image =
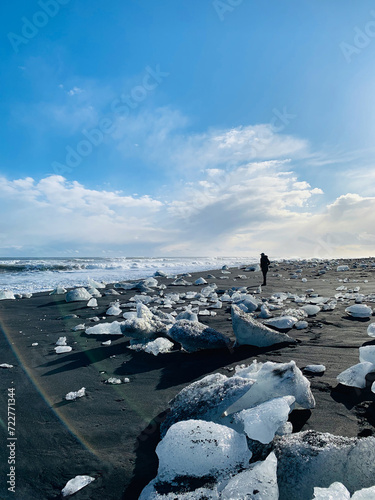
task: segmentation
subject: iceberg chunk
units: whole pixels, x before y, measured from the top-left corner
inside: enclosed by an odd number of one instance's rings
[[[251,315],[241,310],[238,306],[232,304],[232,325],[236,340],[237,345],[241,345],[246,344],[261,347],[269,346],[277,343],[290,342],[295,343],[295,340],[283,333],[277,332],[271,329],[259,322],[253,319]]]
[[[78,398],[80,398],[86,395],[86,391],[85,387],[82,387],[80,390],[76,391],[69,392],[65,397],[66,400],[75,400]]]
[[[158,445],[156,450],[159,460],[158,478],[165,480],[172,480],[177,476],[191,476],[195,477],[210,476],[219,477],[235,470],[239,467],[247,465],[251,457],[251,453],[248,448],[245,435],[239,433],[225,426],[200,420],[189,420],[176,423],[170,428],[163,439]]]
[[[91,297],[91,294],[84,288],[80,287],[69,291],[66,295],[66,302],[84,301],[88,301]]]
[[[85,475],[79,475],[74,478],[68,481],[67,483],[61,492],[63,497],[67,496],[72,495],[95,480],[95,478]]]
[[[350,500],[350,493],[342,483],[338,482],[334,482],[327,488],[314,487],[314,493],[313,500]]]
[[[297,404],[304,408],[309,409],[315,407],[315,400],[310,389],[310,383],[297,366],[293,360],[288,363],[276,363],[272,362],[260,363],[254,363],[247,368],[241,370],[238,374],[241,376],[247,376],[256,382],[250,388],[248,392],[232,405],[228,407],[224,414],[225,416],[242,410],[252,408],[260,404],[275,398],[289,395],[294,396]]]
[[[350,367],[342,372],[337,376],[337,380],[342,384],[347,386],[361,388],[366,388],[366,375],[371,372],[375,370],[375,366],[370,362],[362,362]]]
[[[121,327],[123,323],[115,321],[111,322],[113,323],[104,323],[95,325],[92,327],[88,327],[85,332],[86,334],[91,335],[123,335],[122,330],[121,332]]]
[[[251,465],[249,470],[244,471],[231,478],[221,493],[220,500],[242,500],[246,499],[269,500],[278,500],[279,494],[277,480],[277,460],[276,455],[272,452],[264,461],[255,463]]]
[[[284,396],[284,397],[272,399],[253,408],[240,411],[235,417],[235,421],[242,423],[246,434],[250,439],[259,441],[264,444],[270,443],[273,439],[277,430],[287,422],[289,413],[293,408],[295,400],[294,396]]]
[[[184,350],[191,352],[206,349],[216,349],[229,347],[231,343],[230,339],[219,332],[199,322],[191,321],[182,319],[175,322],[168,332],[168,336],[177,342],[180,343]]]
[[[371,316],[372,314],[372,309],[368,306],[364,304],[357,304],[350,306],[345,309],[345,312],[349,315],[356,318],[367,318]]]
[[[161,425],[161,435],[163,436],[171,425],[179,421],[193,419],[212,421],[219,423],[225,423],[221,417],[225,409],[236,401],[248,391],[250,387],[254,384],[253,380],[234,375],[235,376],[229,378],[223,374],[215,373],[207,376],[191,384],[180,391],[169,403],[170,411]]]

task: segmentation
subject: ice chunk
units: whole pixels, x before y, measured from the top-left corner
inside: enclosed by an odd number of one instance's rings
[[[350,500],[350,493],[342,483],[338,482],[334,482],[327,488],[314,487],[314,493],[313,500]]]
[[[5,363],[1,363],[3,364],[0,364],[0,368],[8,369],[13,368],[13,365]]]
[[[345,309],[345,312],[349,315],[356,318],[367,318],[371,316],[372,314],[372,309],[368,306],[364,304],[357,304],[350,306]]]
[[[349,271],[350,269],[348,265],[339,265],[336,270],[336,271],[341,272],[345,271]]]
[[[275,444],[275,452],[278,459],[277,472],[280,498],[299,500],[311,499],[315,485],[322,487],[329,487],[332,483],[337,481],[343,483],[348,490],[352,493],[363,488],[374,486],[375,466],[375,437],[357,438],[349,438],[311,431],[307,431],[282,437]]]
[[[250,378],[255,381],[247,393],[226,409],[224,415],[228,415],[244,409],[252,408],[273,398],[291,395],[295,397],[296,403],[302,407],[308,409],[315,407],[315,401],[310,389],[310,383],[297,366],[293,360],[288,363],[275,363],[271,362],[261,363],[254,363],[247,368],[238,371],[238,375]]]
[[[267,319],[264,323],[264,324],[275,327],[276,328],[281,330],[288,329],[292,328],[298,320],[296,317],[291,316],[287,315],[288,316],[282,316],[269,319]]]
[[[277,460],[276,455],[272,452],[264,461],[251,464],[250,469],[242,472],[231,478],[221,493],[220,500],[242,500],[246,499],[271,500],[278,500],[279,494],[277,480]]]
[[[115,377],[111,377],[109,378],[105,381],[107,384],[114,385],[118,385],[122,383],[121,379]]]
[[[366,375],[371,372],[375,371],[375,366],[370,362],[362,362],[350,367],[342,372],[337,376],[337,380],[342,384],[348,386],[360,388],[366,388]]]
[[[87,307],[97,307],[98,305],[98,301],[97,303],[96,297],[95,299],[94,297],[90,299],[87,304]]]
[[[176,423],[170,427],[162,441],[157,445],[156,452],[159,458],[159,464],[158,475],[160,479],[171,480],[177,476],[187,476],[200,477],[208,475],[218,477],[235,470],[239,467],[247,465],[252,455],[248,448],[245,435],[241,434],[225,426],[201,420],[189,420]]]
[[[180,320],[183,319],[196,322],[198,321],[198,317],[196,313],[194,313],[190,310],[185,310],[177,315],[176,320]]]
[[[92,287],[88,287],[87,290],[89,294],[93,297],[99,298],[102,297],[101,293],[97,289]]]
[[[66,400],[74,400],[78,398],[80,398],[86,395],[86,391],[85,387],[82,387],[80,390],[76,391],[69,392],[65,397]]]
[[[12,291],[8,290],[0,290],[0,300],[13,299],[15,299],[14,293]]]
[[[312,373],[323,373],[326,371],[326,367],[324,365],[320,364],[312,364],[305,366],[304,371],[306,371]]]
[[[91,294],[84,288],[80,287],[69,291],[66,295],[66,302],[84,301],[88,301],[91,297]]]
[[[232,325],[236,340],[237,345],[241,345],[246,344],[261,347],[268,346],[279,343],[288,342],[295,343],[295,340],[283,333],[274,331],[255,320],[249,314],[244,312],[237,305],[232,305]]]
[[[67,353],[72,351],[72,347],[68,346],[59,346],[54,348],[57,355],[58,354]]]
[[[219,332],[199,322],[191,321],[182,319],[175,322],[168,332],[168,336],[180,344],[187,352],[193,352],[204,349],[213,349],[229,347],[231,343],[230,339]]]
[[[374,500],[375,498],[375,486],[373,486],[369,488],[364,488],[360,490],[355,492],[351,498],[351,500]]]
[[[259,441],[264,444],[270,443],[273,439],[277,430],[287,422],[289,414],[294,404],[295,400],[294,396],[284,396],[284,397],[272,399],[253,408],[241,411],[235,416],[235,420],[243,424],[245,433],[250,439]]]
[[[104,323],[95,325],[92,327],[88,327],[85,332],[86,334],[91,335],[104,335],[102,334],[111,335],[123,335],[122,331],[121,330],[121,326],[123,323],[115,321],[111,322],[113,323]]]
[[[368,326],[367,331],[368,336],[373,337],[375,337],[375,323],[372,323]]]
[[[173,347],[173,343],[167,339],[162,337],[158,337],[153,341],[137,344],[131,344],[128,348],[139,351],[144,351],[148,353],[152,354],[156,356],[159,354],[166,353],[170,352]]]
[[[259,302],[253,297],[249,295],[245,295],[244,297],[241,295],[239,300],[233,300],[234,296],[232,296],[232,300],[237,304],[235,305],[241,305],[245,306],[245,309],[242,309],[246,312],[250,312],[249,313],[253,312],[257,310],[259,306]]]
[[[74,478],[68,481],[63,489],[61,493],[63,497],[67,496],[72,495],[95,480],[95,478],[85,475],[79,475]]]
[[[60,286],[57,286],[56,288],[49,293],[49,295],[61,295],[66,293],[67,291],[64,287]]]
[[[101,345],[106,346],[110,346],[112,342],[111,340],[107,340],[109,341],[105,341],[101,343]]]
[[[264,303],[261,307],[261,311],[259,315],[260,318],[267,319],[272,317],[272,315],[265,304]]]
[[[369,345],[367,346],[363,346],[359,348],[359,358],[360,362],[369,362],[374,364],[375,366],[375,345]],[[375,371],[375,367],[374,365],[374,369]]]
[[[92,279],[89,279],[88,282],[88,286],[91,287],[98,289],[104,289],[106,285],[102,282],[98,282]]]
[[[297,330],[304,329],[308,327],[308,322],[306,321],[297,321],[294,326]]]
[[[306,312],[308,316],[313,316],[317,314],[321,309],[319,306],[311,304],[308,304],[300,308]]]
[[[161,426],[161,435],[163,436],[171,425],[179,421],[193,419],[212,421],[219,423],[225,423],[221,417],[225,409],[236,401],[247,392],[254,382],[253,380],[243,378],[235,375],[229,378],[223,374],[216,373],[207,376],[191,384],[180,391],[170,402],[170,410]]]
[[[137,303],[137,317],[127,319],[122,325],[122,332],[127,336],[137,339],[150,339],[155,338],[159,334],[166,334],[170,327],[172,322],[168,315],[166,319],[159,315],[153,314],[148,307],[141,303]]]
[[[72,331],[80,331],[85,329],[85,324],[80,324],[76,325],[76,326],[72,328]]]
[[[106,315],[117,316],[121,314],[122,312],[121,307],[120,309],[119,303],[115,303],[117,304],[114,304],[106,310]]]
[[[207,283],[207,281],[202,277],[198,278],[194,283],[196,285],[208,284]]]
[[[66,346],[67,344],[67,339],[64,335],[64,337],[58,337],[60,338],[56,341],[56,345],[59,346]]]

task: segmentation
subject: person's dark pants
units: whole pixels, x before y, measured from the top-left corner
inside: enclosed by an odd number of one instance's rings
[[[262,268],[263,280],[263,285],[266,285],[266,277],[268,270],[268,268]]]

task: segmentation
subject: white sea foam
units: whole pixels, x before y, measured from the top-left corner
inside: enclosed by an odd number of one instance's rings
[[[104,281],[108,283],[129,280],[134,280],[151,276],[158,270],[162,271],[168,275],[215,269],[221,269],[224,264],[233,267],[256,262],[258,258],[226,258],[220,257],[192,258],[79,258],[65,259],[59,258],[37,259],[0,259],[0,290],[11,290],[18,293],[37,292],[52,290],[59,286],[67,288],[79,286],[87,286],[90,278],[96,281]]]

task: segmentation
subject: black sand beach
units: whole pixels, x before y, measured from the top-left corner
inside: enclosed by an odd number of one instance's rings
[[[13,364],[13,368],[0,369],[1,379],[0,415],[2,424],[0,456],[1,466],[0,499],[15,498],[25,500],[57,499],[66,482],[77,475],[90,475],[97,479],[74,495],[77,500],[126,500],[137,499],[144,486],[156,475],[158,463],[155,448],[159,439],[159,426],[168,407],[168,403],[184,386],[214,371],[230,376],[228,368],[257,359],[263,361],[287,362],[294,359],[300,369],[309,364],[324,364],[328,370],[321,376],[308,376],[317,407],[312,410],[295,410],[290,417],[295,431],[311,429],[349,437],[375,435],[375,395],[369,390],[356,390],[338,385],[336,377],[340,372],[358,362],[358,347],[375,344],[365,331],[374,318],[366,320],[351,319],[344,311],[348,304],[339,301],[336,309],[308,319],[309,327],[303,330],[292,329],[287,333],[299,342],[294,345],[282,345],[260,348],[244,346],[231,350],[208,350],[190,354],[177,350],[156,356],[127,349],[129,338],[116,336],[88,337],[84,331],[74,332],[70,329],[81,322],[90,327],[96,324],[87,319],[94,316],[104,317],[108,304],[118,297],[123,304],[136,293],[132,291],[121,291],[121,297],[105,296],[98,299],[98,309],[87,308],[85,302],[66,303],[63,295],[36,294],[32,298],[0,301],[0,363]],[[349,278],[348,288],[360,286],[362,294],[374,293],[375,267],[359,268],[337,273],[335,264],[326,274],[317,275],[323,265],[315,266],[282,263],[276,268],[270,269],[268,281],[260,296],[266,298],[275,292],[289,292],[301,294],[312,287],[320,296],[333,297],[341,284],[338,279]],[[218,270],[195,273],[187,280],[192,281],[202,276],[210,283],[216,282],[219,290],[244,286],[252,293],[261,282],[261,274],[231,268],[231,274],[223,275]],[[7,418],[7,389],[15,387],[16,411],[16,494],[7,491],[6,475],[9,471],[6,424]],[[230,322],[230,305],[224,304],[215,317],[200,316],[200,321],[235,339]],[[54,351],[55,343],[60,336],[65,336],[73,349],[70,353],[56,355]],[[159,282],[168,285],[166,292],[198,291],[205,285],[185,287],[169,286],[173,279],[158,278]],[[72,402],[64,401],[66,393],[86,387],[87,396]],[[130,378],[130,382],[117,386],[103,383],[110,376]],[[289,279],[289,272],[302,267],[305,284],[299,279]],[[108,317],[101,322],[122,321],[122,317]],[[65,320],[59,318],[74,313],[80,318]],[[110,347],[101,346],[101,341],[112,339]],[[354,261],[339,261],[352,266]],[[217,279],[206,279],[212,273]],[[282,277],[271,276],[281,272]],[[246,275],[246,280],[237,276]]]

